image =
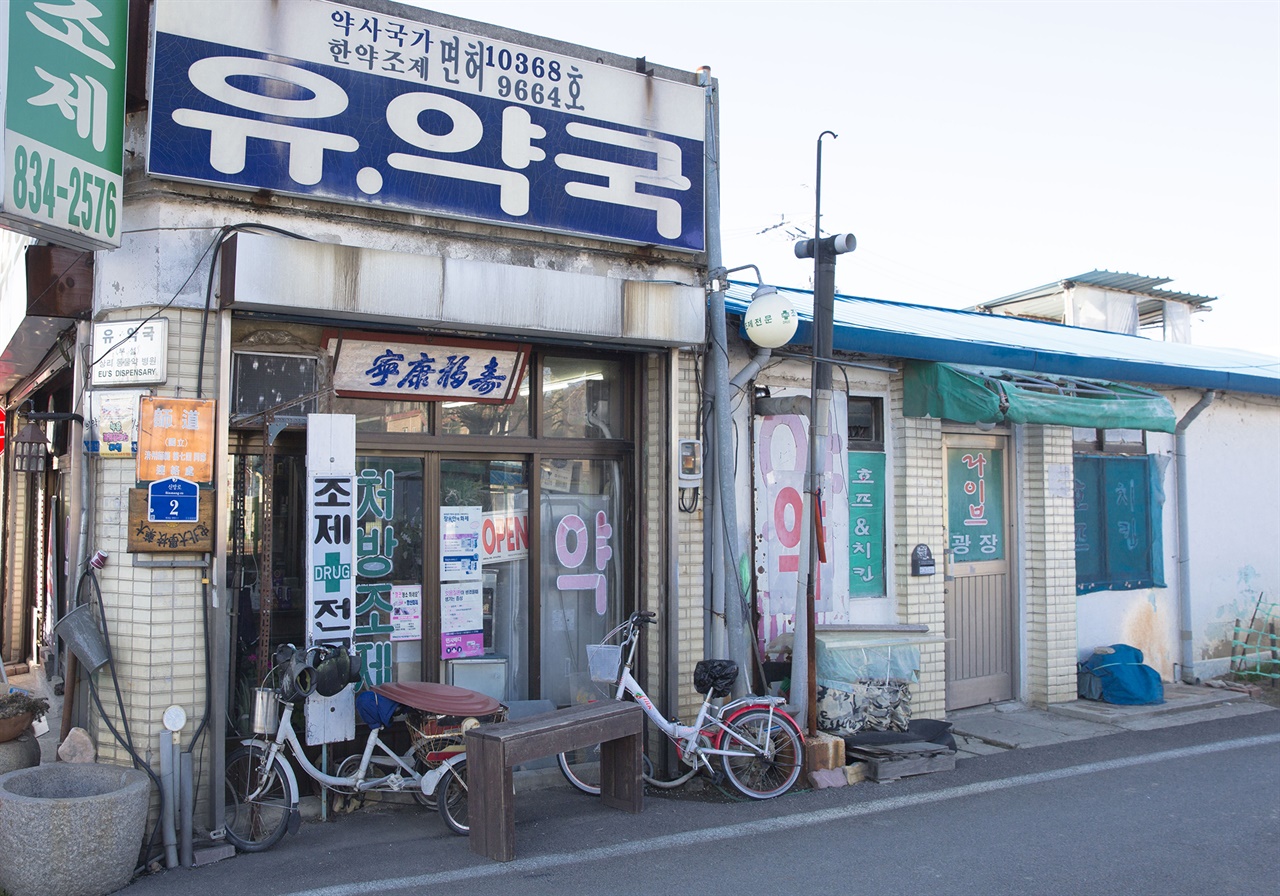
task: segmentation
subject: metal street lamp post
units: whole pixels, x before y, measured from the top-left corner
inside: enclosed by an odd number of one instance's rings
[[[814,259],[813,319],[809,454],[807,474],[810,500],[807,517],[810,530],[808,568],[804,606],[797,611],[794,638],[792,704],[796,703],[797,691],[802,689],[805,700],[801,717],[807,722],[809,735],[816,735],[816,652],[815,619],[820,561],[825,561],[825,544],[821,524],[824,512],[822,483],[824,471],[819,468],[827,454],[820,448],[830,443],[829,417],[832,398],[832,378],[831,363],[833,351],[835,268],[837,255],[855,250],[856,242],[852,234],[836,234],[823,239],[821,227],[822,138],[828,135],[837,138],[836,133],[826,130],[817,138],[817,172],[815,184],[815,237],[795,244],[796,257]],[[803,672],[803,689],[797,687],[797,665]]]

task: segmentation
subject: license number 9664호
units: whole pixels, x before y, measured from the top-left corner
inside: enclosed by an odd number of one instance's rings
[[[75,229],[114,238],[117,224],[117,187],[115,183],[72,165],[59,167],[55,158],[44,158],[39,151],[19,145],[14,148],[12,194],[15,205]],[[67,168],[65,181],[61,176]]]

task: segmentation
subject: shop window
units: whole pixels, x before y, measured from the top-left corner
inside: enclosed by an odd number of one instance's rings
[[[1146,455],[1145,431],[1136,429],[1096,429],[1076,427],[1073,431],[1074,448],[1077,453],[1094,453],[1140,455]]]
[[[337,414],[350,414],[356,417],[356,429],[358,433],[408,433],[413,434],[430,432],[430,402],[338,397],[332,401],[331,412]]]
[[[423,463],[419,458],[357,457],[356,609],[355,648],[364,661],[364,675],[368,684],[421,680],[423,624]]]
[[[241,419],[270,410],[276,412],[278,417],[297,418],[299,423],[306,414],[317,411],[317,359],[313,356],[301,355],[237,352],[233,354],[232,420]]]
[[[617,361],[587,358],[545,357],[542,364],[542,436],[554,438],[620,439],[627,437],[625,422],[624,378],[621,364]]]
[[[525,377],[513,402],[504,404],[458,401],[445,401],[440,404],[440,433],[450,435],[495,436],[529,436],[529,378]]]
[[[1128,590],[1165,586],[1163,575],[1162,517],[1163,495],[1161,462],[1154,456],[1104,456],[1077,454],[1074,459],[1075,534],[1077,594],[1105,590]]]
[[[881,398],[870,397],[848,396],[848,446],[850,450],[884,450],[883,421],[883,404]]]

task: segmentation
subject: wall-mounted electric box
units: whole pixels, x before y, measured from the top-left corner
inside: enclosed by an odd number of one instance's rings
[[[701,482],[703,473],[702,450],[702,444],[700,440],[683,439],[678,442],[679,450],[679,456],[678,479],[681,485],[695,485]]]

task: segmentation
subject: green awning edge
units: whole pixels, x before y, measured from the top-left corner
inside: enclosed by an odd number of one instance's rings
[[[932,417],[974,424],[996,424],[1004,421],[1105,429],[1135,429],[1172,433],[1177,423],[1171,403],[1158,393],[1131,385],[1064,377],[1074,383],[1086,383],[1103,394],[1073,394],[1044,392],[1021,385],[1011,379],[1018,371],[990,370],[931,362],[907,361],[904,370],[904,415],[911,417]],[[1042,381],[1052,379],[1044,375],[1026,375]]]

